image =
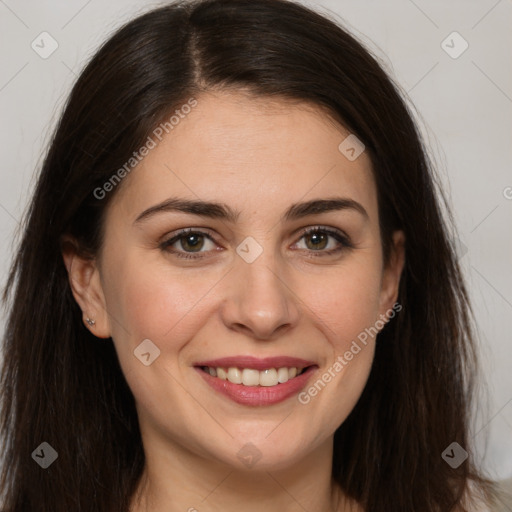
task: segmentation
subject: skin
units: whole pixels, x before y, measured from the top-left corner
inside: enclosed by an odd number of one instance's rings
[[[392,259],[384,269],[378,221],[377,193],[367,153],[350,162],[337,148],[348,132],[314,105],[255,97],[238,90],[197,95],[198,104],[121,183],[106,212],[104,245],[94,261],[81,258],[71,242],[63,253],[73,293],[85,316],[96,320],[89,328],[98,338],[112,338],[124,373],[136,401],[147,464],[131,512],[236,510],[244,502],[244,511],[362,510],[331,481],[333,436],[358,401],[366,383],[374,356],[374,337],[308,404],[300,404],[296,395],[276,405],[258,407],[239,405],[210,388],[193,367],[197,361],[235,355],[271,356],[288,355],[315,361],[319,367],[309,382],[314,383],[366,328],[371,326],[395,304],[404,260],[404,233],[395,231]],[[221,202],[240,212],[235,223],[179,212],[162,212],[135,223],[140,213],[172,196]],[[325,212],[290,221],[280,219],[290,204],[335,196],[350,198],[364,206],[369,218],[352,209]],[[181,259],[169,251],[197,254],[184,237],[165,249],[159,244],[183,228],[195,228],[210,234],[215,241],[199,237],[200,259]],[[319,225],[346,233],[354,247],[347,248],[331,236],[317,246],[302,229]],[[160,349],[160,357],[146,367],[132,353],[143,339],[149,339]],[[248,236],[255,238],[264,252],[250,264],[237,254],[236,247]],[[237,457],[239,449],[251,442],[262,456],[251,469]],[[342,246],[341,252],[323,256],[318,254]]]

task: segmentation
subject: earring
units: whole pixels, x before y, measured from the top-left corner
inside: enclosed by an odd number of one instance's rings
[[[88,317],[87,316],[86,321],[89,326],[91,326],[95,325],[95,321],[91,319]]]

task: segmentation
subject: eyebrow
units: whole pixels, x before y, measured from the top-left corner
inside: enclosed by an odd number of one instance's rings
[[[224,220],[235,224],[240,214],[241,213],[222,203],[178,198],[172,197],[143,211],[136,219],[133,224],[142,222],[159,213],[170,212],[181,212],[214,219]],[[355,211],[359,213],[368,221],[369,215],[363,206],[358,202],[350,198],[336,197],[324,199],[317,199],[305,202],[292,204],[281,217],[282,221],[296,220],[311,215],[316,215],[332,211],[349,210]]]

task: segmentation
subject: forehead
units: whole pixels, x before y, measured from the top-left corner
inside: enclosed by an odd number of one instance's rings
[[[133,219],[142,210],[171,196],[221,201],[240,211],[280,214],[291,203],[321,197],[337,195],[349,197],[362,203],[371,217],[376,214],[376,193],[369,156],[363,152],[354,162],[347,159],[339,149],[339,144],[350,134],[346,129],[331,119],[323,109],[311,104],[251,96],[238,92],[215,92],[196,96],[197,104],[188,114],[180,116],[178,123],[159,140],[154,137],[156,145],[124,180],[122,189],[113,202],[123,202]]]

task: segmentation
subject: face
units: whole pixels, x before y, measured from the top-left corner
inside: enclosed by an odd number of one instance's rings
[[[310,456],[327,444],[358,401],[371,370],[375,341],[371,327],[380,328],[396,300],[398,283],[403,264],[402,233],[396,232],[394,257],[388,267],[383,267],[376,187],[367,153],[350,160],[337,147],[350,134],[314,106],[250,97],[237,91],[198,95],[197,104],[148,154],[124,180],[106,212],[104,246],[93,264],[67,255],[74,294],[86,315],[97,321],[90,329],[99,337],[112,337],[123,371],[136,400],[143,439],[209,460],[244,469],[252,455],[266,469],[282,469]]]

